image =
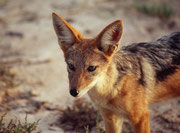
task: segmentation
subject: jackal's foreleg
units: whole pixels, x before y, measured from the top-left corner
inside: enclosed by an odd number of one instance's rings
[[[135,116],[132,118],[131,119],[132,125],[134,129],[134,133],[150,133],[150,129],[149,118],[149,111],[145,111],[143,114]]]
[[[105,125],[105,129],[106,133],[121,133],[123,121],[123,118],[120,116],[116,114],[109,110],[105,109],[100,109],[100,112],[103,118]]]

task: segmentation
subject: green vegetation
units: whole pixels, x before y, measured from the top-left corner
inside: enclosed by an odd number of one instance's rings
[[[98,111],[96,119],[96,133],[104,133],[105,132],[101,127],[100,129],[99,123],[101,119],[101,117]]]
[[[23,124],[19,121],[11,119],[7,125],[4,123],[4,118],[6,114],[5,112],[5,114],[1,116],[0,121],[0,133],[31,133],[36,130],[39,120],[37,122],[29,123],[27,121],[27,116],[26,114],[25,121]],[[36,133],[38,133],[37,131]]]
[[[96,133],[105,133],[105,131],[101,128],[100,127],[99,123],[101,120],[100,114],[98,113],[97,112],[96,123]],[[90,133],[88,125],[86,128],[85,126],[85,130],[86,132],[84,133]]]
[[[173,15],[174,11],[173,9],[170,5],[165,2],[161,2],[161,3],[156,2],[149,4],[151,3],[146,3],[140,0],[138,0],[133,4],[135,8],[139,11],[144,13],[148,15],[154,16],[158,16],[158,17],[167,19],[171,16]]]

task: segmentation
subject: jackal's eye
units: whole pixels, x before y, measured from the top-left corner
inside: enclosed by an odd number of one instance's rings
[[[90,66],[86,69],[90,72],[95,71],[96,70],[96,66]]]
[[[75,71],[75,69],[74,65],[70,64],[68,64],[69,69],[73,71]]]

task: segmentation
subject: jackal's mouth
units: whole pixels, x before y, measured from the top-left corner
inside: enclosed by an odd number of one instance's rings
[[[72,89],[70,90],[70,94],[74,97],[79,98],[86,94],[91,88],[87,87],[89,88],[84,88],[83,90],[79,91]]]
[[[97,81],[94,81],[86,87],[82,89],[78,90],[79,89],[72,89],[70,90],[70,94],[74,97],[79,98],[86,94],[87,92],[95,86],[96,82]]]
[[[83,96],[92,88],[86,88],[82,90],[81,90],[78,96],[78,98]]]

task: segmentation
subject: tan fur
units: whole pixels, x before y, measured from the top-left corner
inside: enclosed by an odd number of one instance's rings
[[[70,64],[74,66],[74,70],[70,70],[68,67],[69,77],[69,81],[70,89],[74,88],[78,91],[78,95],[75,97],[80,97],[87,92],[91,99],[95,104],[100,111],[104,120],[105,124],[106,133],[121,133],[123,120],[125,118],[129,119],[132,124],[135,133],[150,133],[149,120],[149,116],[148,105],[152,103],[160,101],[164,99],[180,96],[180,66],[173,75],[171,75],[164,81],[160,82],[156,82],[155,72],[152,66],[146,59],[142,58],[141,59],[144,75],[144,80],[147,81],[144,87],[138,80],[140,76],[139,70],[138,70],[136,65],[133,64],[134,57],[122,52],[117,54],[117,50],[119,46],[119,41],[122,34],[122,23],[120,20],[116,21],[109,25],[94,39],[87,39],[83,37],[80,33],[73,28],[61,17],[56,14],[53,14],[53,21],[60,21],[69,29],[67,35],[78,40],[72,42],[67,48],[65,43],[60,42],[60,45],[64,53],[65,59],[68,66]],[[128,67],[128,71],[122,76],[119,70],[124,63]],[[55,22],[54,25],[55,29],[58,37],[60,32],[64,33],[65,28],[61,28],[59,29]],[[92,72],[87,71],[89,66],[96,66],[96,70]]]
[[[154,90],[151,91],[149,97],[149,103],[152,103],[164,100],[171,98],[174,98],[180,96],[180,66],[179,69],[174,74],[170,76],[164,81],[159,83],[155,86]]]

